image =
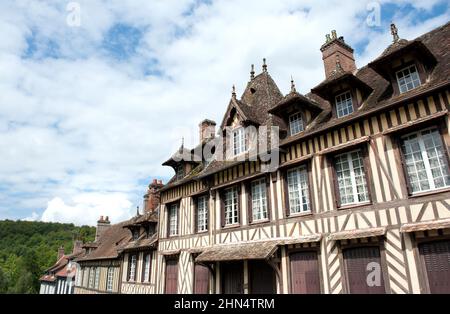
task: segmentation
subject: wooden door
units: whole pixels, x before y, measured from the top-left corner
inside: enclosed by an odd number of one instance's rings
[[[276,280],[275,273],[273,269],[266,261],[249,261],[250,289],[250,294],[276,294],[277,291],[276,286]]]
[[[419,245],[419,250],[426,269],[426,275],[429,285],[430,293],[441,294],[450,294],[450,240],[447,241],[431,242]]]
[[[321,292],[320,284],[320,280],[319,265],[318,256],[317,252],[313,251],[308,251],[304,252],[297,252],[289,254],[290,260],[291,293],[296,294],[317,294]]]
[[[343,254],[347,281],[349,293],[358,294],[385,294],[385,287],[381,263],[380,251],[379,247],[375,246],[373,247],[361,247],[344,249]],[[369,263],[375,263],[379,266],[378,283],[374,283],[368,280],[369,276],[374,270],[370,267]]]
[[[221,270],[222,292],[224,294],[244,294],[243,287],[243,262],[228,262],[221,264]]]
[[[197,294],[208,294],[209,292],[209,279],[210,274],[209,270],[206,266],[198,264],[195,264],[194,275],[194,293]]]
[[[174,259],[169,259],[167,260],[166,261],[166,268],[165,289],[165,293],[168,294],[176,294],[177,292],[178,269],[178,260]]]

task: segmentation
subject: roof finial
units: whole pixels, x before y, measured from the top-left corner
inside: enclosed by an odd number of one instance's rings
[[[250,76],[251,80],[253,80],[255,76],[255,71],[254,64],[251,65],[251,69]]]
[[[292,74],[291,77],[291,92],[294,93],[296,92],[296,88],[294,80]]]
[[[326,34],[326,43],[332,42],[330,41],[332,40],[330,34]]]
[[[332,38],[333,40],[337,39],[337,34],[336,30],[332,30],[331,33]]]
[[[138,205],[137,208],[137,212],[136,216],[139,216],[140,214],[140,209]]]
[[[263,72],[267,72],[267,69],[266,58],[263,58],[263,65],[262,69],[263,67]]]
[[[395,24],[393,23],[391,23],[391,33],[393,37],[393,41],[394,43],[398,41],[399,39],[398,30]]]
[[[235,100],[236,98],[236,89],[234,84],[232,87],[232,96]]]

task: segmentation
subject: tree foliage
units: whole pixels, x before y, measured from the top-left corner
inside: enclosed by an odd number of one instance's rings
[[[74,239],[79,239],[85,241],[93,241],[95,234],[95,228],[87,226],[78,227],[71,224],[48,223],[38,222],[14,221],[7,220],[0,223],[0,293],[38,293],[40,284],[39,279],[45,271],[56,262],[58,249],[60,246],[64,246],[66,254],[70,254],[72,251]]]

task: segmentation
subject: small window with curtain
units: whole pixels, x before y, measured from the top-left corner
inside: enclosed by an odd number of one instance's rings
[[[174,236],[178,235],[178,204],[172,204],[169,206],[168,215],[168,228],[169,226],[168,235],[170,236]]]
[[[306,165],[302,165],[302,166],[291,169],[287,171],[287,182],[289,214],[294,214],[307,213],[311,211],[310,205],[309,194],[309,188],[308,171]]]
[[[148,283],[149,281],[150,283],[150,276],[151,258],[151,253],[147,253],[145,254],[144,255],[144,259],[142,275],[142,282]]]
[[[263,178],[251,182],[250,188],[251,198],[251,210],[252,208],[251,215],[252,213],[251,221],[256,222],[269,219],[268,212],[267,187],[266,180],[267,179]]]
[[[404,163],[405,168],[410,190],[412,194],[445,188],[450,186],[450,176],[447,157],[440,133],[437,128],[432,128],[416,132],[406,135],[401,138],[401,146]]]
[[[95,289],[99,289],[99,285],[100,273],[100,269],[101,268],[97,267],[95,269],[95,276],[94,287]]]
[[[411,65],[397,72],[396,71],[397,80],[399,87],[400,93],[404,93],[420,86],[421,84],[420,78],[417,69],[415,65]]]
[[[335,156],[335,168],[337,180],[339,202],[341,206],[369,202],[370,200],[364,165],[364,158],[361,150],[357,150],[350,152]]]
[[[348,115],[352,113],[353,113],[354,109],[353,105],[352,96],[350,91],[348,91],[343,93],[336,96],[336,113],[338,118],[340,118]]]
[[[246,141],[245,130],[243,127],[239,127],[241,128],[235,129],[232,133],[232,147],[234,156],[236,156],[246,152],[247,148]]]
[[[88,287],[92,289],[94,288],[94,280],[95,272],[95,268],[89,268],[88,277]]]
[[[204,195],[197,198],[197,232],[204,232],[208,230],[208,196]]]
[[[302,117],[300,113],[296,113],[290,116],[289,117],[289,125],[291,137],[293,135],[295,135],[303,131],[304,130],[304,126]]]
[[[108,292],[112,292],[113,290],[113,286],[114,272],[114,268],[112,267],[108,267],[107,272],[107,283],[106,287]]]
[[[131,254],[129,258],[128,275],[128,281],[132,281],[131,282],[135,281],[136,277],[136,276],[137,256],[134,253],[132,256]]]
[[[238,224],[239,222],[239,204],[238,199],[239,195],[238,188],[236,187],[232,187],[224,190],[224,201],[223,199],[224,204],[224,224],[225,226],[229,225]]]

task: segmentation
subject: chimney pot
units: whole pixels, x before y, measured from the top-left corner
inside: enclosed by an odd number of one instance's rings
[[[199,131],[200,139],[199,139],[201,144],[205,143],[206,141],[215,137],[215,132],[216,122],[211,120],[205,119],[199,125]]]
[[[58,258],[57,258],[58,260],[62,258],[63,257],[65,253],[64,250],[64,246],[60,246],[58,250]]]

